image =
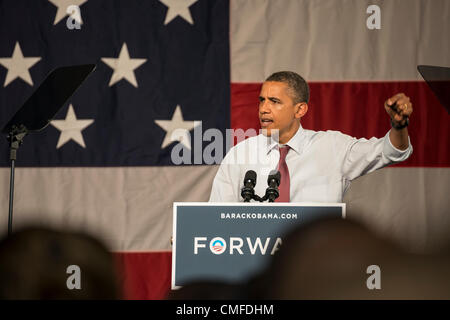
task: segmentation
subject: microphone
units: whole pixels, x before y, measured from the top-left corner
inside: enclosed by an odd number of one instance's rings
[[[256,179],[257,175],[255,171],[251,170],[248,170],[245,175],[244,180],[244,185],[242,189],[241,190],[241,195],[244,199],[244,202],[248,202],[255,197],[255,193],[254,188],[256,184]]]
[[[275,199],[279,197],[279,191],[278,186],[280,185],[281,175],[279,171],[272,170],[269,175],[268,177],[267,184],[268,182],[268,187],[266,190],[266,194],[264,198],[269,199],[269,202],[274,202]]]

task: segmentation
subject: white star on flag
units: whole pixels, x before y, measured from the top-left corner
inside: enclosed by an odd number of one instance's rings
[[[19,77],[30,85],[33,86],[32,78],[28,70],[42,58],[38,57],[24,57],[22,51],[20,47],[19,42],[16,42],[11,58],[0,58],[0,64],[8,69],[4,84],[4,88],[5,87],[14,80]]]
[[[57,7],[57,12],[55,17],[54,24],[55,25],[60,21],[66,16],[68,15],[67,10],[68,7],[74,5],[79,7],[88,0],[49,0],[51,3]],[[74,20],[78,22],[79,24],[83,24],[82,19],[81,21],[81,16],[75,15],[73,15]]]
[[[84,148],[86,147],[81,131],[83,130],[94,122],[94,119],[89,119],[77,120],[72,104],[68,107],[68,111],[65,120],[54,120],[50,122],[56,128],[61,131],[61,133],[57,145],[57,149],[63,146],[64,144],[72,139],[77,143]]]
[[[178,141],[189,149],[191,149],[191,145],[189,131],[200,125],[201,125],[202,121],[184,121],[181,110],[181,106],[177,105],[171,120],[154,120],[156,124],[166,131],[166,134],[161,146],[161,150],[168,146],[174,141]]]
[[[169,8],[167,12],[164,24],[165,26],[178,16],[179,16],[186,20],[189,24],[194,24],[189,8],[193,4],[199,0],[158,0]]]
[[[124,78],[129,82],[136,87],[138,86],[134,72],[134,70],[147,61],[147,59],[131,59],[129,55],[128,49],[126,43],[124,43],[119,54],[119,58],[101,58],[102,61],[114,70],[114,71],[109,83],[109,86],[111,86],[117,82]]]

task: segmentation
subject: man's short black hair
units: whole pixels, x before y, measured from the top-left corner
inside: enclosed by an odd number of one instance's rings
[[[281,71],[272,74],[264,81],[268,81],[281,82],[286,83],[289,87],[292,94],[292,97],[295,104],[300,102],[304,102],[309,103],[309,87],[306,81],[298,74],[294,72],[290,71]]]

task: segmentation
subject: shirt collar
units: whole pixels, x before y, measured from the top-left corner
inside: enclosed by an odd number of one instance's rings
[[[287,145],[298,154],[300,154],[302,149],[302,141],[303,143],[305,137],[304,132],[305,131],[300,124],[299,128],[295,134],[286,144]],[[271,137],[267,137],[268,140],[267,145],[267,154],[268,154],[274,149],[279,147],[278,141],[277,141]]]

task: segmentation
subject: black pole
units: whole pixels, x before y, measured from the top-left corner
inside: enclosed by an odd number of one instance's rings
[[[10,143],[10,159],[11,163],[10,178],[10,191],[9,204],[8,227],[8,236],[12,235],[13,213],[14,188],[15,168],[15,162],[17,158],[17,151],[27,133],[27,129],[24,125],[16,126],[14,125],[11,130],[8,136],[8,140]]]
[[[13,207],[14,187],[14,183],[15,163],[15,159],[11,159],[11,163],[10,180],[10,188],[9,207],[8,226],[8,235],[9,237],[12,233],[12,227],[13,211]]]

